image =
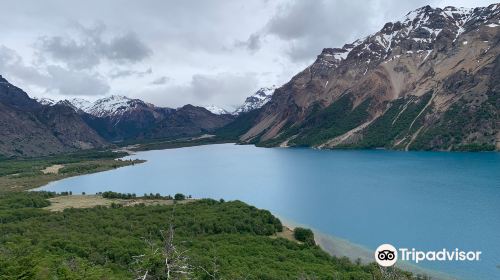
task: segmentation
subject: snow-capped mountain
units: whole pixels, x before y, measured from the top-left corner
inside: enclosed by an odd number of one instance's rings
[[[470,8],[434,8],[427,6],[411,11],[398,21],[388,22],[377,32],[339,48],[325,48],[313,63],[276,91],[271,100],[263,106],[250,129],[239,138],[243,141],[272,146],[313,146],[322,148],[343,147],[382,147],[407,150],[435,150],[500,149],[500,133],[498,129],[498,107],[497,96],[499,91],[500,17],[500,4],[493,4],[486,7]]]
[[[112,96],[100,99],[93,103],[93,104],[89,109],[88,107],[87,113],[99,117],[118,115],[120,115],[130,110],[132,110],[138,107],[155,107],[151,104],[145,103],[144,101],[137,99],[131,99],[127,97],[123,96],[116,95],[112,95]]]
[[[365,66],[367,70],[377,65],[381,62],[387,62],[398,59],[402,56],[416,54],[424,62],[432,52],[441,51],[448,46],[443,43],[454,43],[463,32],[469,31],[482,25],[491,28],[499,26],[498,18],[500,4],[495,4],[488,7],[474,8],[457,8],[449,6],[443,9],[426,6],[410,12],[399,21],[386,23],[379,32],[345,45],[341,48],[325,48],[318,57],[318,61],[326,68],[337,68],[347,61],[355,61]],[[467,41],[460,42],[466,46]],[[446,41],[442,39],[451,39]]]
[[[66,101],[76,110],[80,110],[91,115],[98,117],[106,117],[110,116],[121,115],[128,111],[136,109],[140,107],[154,107],[154,105],[150,104],[138,99],[132,99],[124,96],[116,95],[111,96],[96,100],[95,102],[91,102],[87,100],[76,98]]]
[[[260,89],[251,96],[247,97],[244,103],[239,107],[235,110],[233,114],[238,115],[236,114],[245,113],[260,108],[270,101],[275,89],[277,87],[273,85],[272,87],[264,87]]]
[[[230,114],[227,110],[224,109],[214,105],[211,105],[203,107],[212,113],[217,115]]]
[[[75,99],[59,101],[58,104],[73,108],[82,118],[86,122],[100,135],[105,139],[111,141],[121,141],[126,139],[149,138],[163,138],[195,135],[208,132],[220,127],[231,121],[233,117],[222,109],[211,106],[211,113],[202,107],[188,105],[175,109],[164,107],[158,107],[138,99],[134,99],[123,96],[113,95],[91,102],[81,99]]]
[[[46,105],[51,106],[57,103],[56,102],[56,101],[52,99],[48,98],[34,98],[37,102],[43,105]]]

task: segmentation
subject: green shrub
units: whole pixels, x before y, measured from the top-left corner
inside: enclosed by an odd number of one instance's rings
[[[186,198],[186,196],[184,194],[179,193],[175,194],[174,199],[174,200],[179,201],[185,200]]]
[[[314,234],[312,231],[312,230],[304,228],[298,227],[296,227],[293,232],[294,232],[294,236],[297,240],[302,242],[308,245],[315,245]]]

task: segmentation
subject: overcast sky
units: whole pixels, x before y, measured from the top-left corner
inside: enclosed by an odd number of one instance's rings
[[[426,1],[376,0],[298,0],[294,1],[248,0],[173,1],[93,0],[80,1],[72,0],[27,0],[5,1],[1,0],[2,15],[0,19],[0,74],[32,96],[59,99],[80,97],[92,100],[113,94],[118,94],[142,99],[157,105],[175,107],[188,103],[199,105],[215,104],[227,109],[234,108],[260,87],[284,84],[295,74],[314,61],[323,47],[337,47],[379,30],[385,22],[398,20],[411,10],[428,4],[434,7],[444,7],[449,5],[469,7],[486,6],[492,1],[470,0],[430,0]]]

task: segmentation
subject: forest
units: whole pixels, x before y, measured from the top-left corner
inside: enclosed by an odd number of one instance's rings
[[[143,204],[127,207],[97,207],[85,209],[68,209],[58,212],[51,212],[43,208],[51,204],[49,199],[59,194],[47,192],[10,192],[0,194],[0,279],[388,279],[385,272],[374,264],[365,265],[329,255],[312,242],[312,232],[302,229],[294,234],[306,242],[288,240],[275,235],[283,229],[281,222],[268,211],[255,208],[240,201],[230,201],[203,199],[187,204],[147,206]],[[410,273],[392,269],[391,275],[397,275],[398,279],[414,279]]]

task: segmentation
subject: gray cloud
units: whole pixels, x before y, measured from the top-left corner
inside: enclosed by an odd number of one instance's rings
[[[65,63],[70,67],[78,69],[92,68],[98,65],[102,59],[106,59],[116,63],[133,63],[141,61],[152,54],[151,49],[142,42],[134,32],[130,32],[117,36],[113,37],[108,41],[104,40],[106,26],[100,22],[89,27],[78,24],[74,24],[73,28],[76,32],[75,36],[70,37],[54,36],[41,36],[35,45],[37,48],[42,60],[46,60],[45,56]]]
[[[106,94],[110,88],[105,79],[98,74],[75,70],[69,70],[57,65],[49,65],[43,69],[32,66],[26,65],[23,59],[17,53],[17,52],[2,45],[0,48],[0,71],[6,74],[8,79],[12,79],[22,85],[33,85],[44,88],[48,92],[52,92],[61,95],[77,95],[81,96],[102,95]]]
[[[261,47],[261,35],[257,33],[254,33],[250,35],[246,41],[238,41],[235,43],[235,47],[243,47],[247,49],[252,52],[254,52],[260,49]]]
[[[83,72],[70,70],[65,69],[59,66],[50,66],[46,68],[49,76],[47,87],[50,89],[57,90],[59,94],[64,95],[89,96],[96,95],[104,95],[111,89],[105,80],[97,74],[91,74]]]
[[[40,85],[46,83],[47,77],[34,67],[25,65],[23,60],[21,56],[15,51],[1,44],[0,49],[0,72],[8,77],[16,79],[26,82],[28,82]]]
[[[156,79],[151,82],[152,85],[161,85],[165,84],[171,80],[171,79],[165,76],[162,76]]]
[[[225,104],[228,110],[231,104],[235,106],[241,104],[246,97],[258,89],[258,81],[256,73],[218,73],[220,74],[210,75],[199,74],[193,75],[189,83],[182,85],[174,85],[161,87],[153,90],[142,92],[141,96],[154,103],[169,106],[181,106],[187,103],[196,105]]]
[[[127,62],[136,62],[141,61],[151,55],[152,50],[141,41],[140,41],[136,33],[130,32],[122,36],[117,37],[113,38],[109,44],[104,44],[105,50],[105,54],[108,59]]]
[[[124,78],[128,77],[133,76],[141,78],[147,75],[149,75],[153,73],[152,69],[151,67],[143,71],[139,71],[130,69],[113,69],[109,74],[109,75],[111,79]]]
[[[16,85],[34,93],[41,92],[45,97],[60,98],[57,94],[105,94],[112,92],[147,99],[154,103],[169,106],[179,106],[186,103],[212,103],[227,107],[240,103],[258,87],[283,84],[313,61],[323,48],[339,46],[379,30],[385,22],[399,19],[412,9],[427,5],[444,7],[448,5],[473,7],[487,5],[490,0],[418,0],[412,1],[390,0],[254,0],[214,0],[208,1],[186,0],[150,0],[146,2],[130,0],[45,1],[18,0],[2,2],[4,12],[0,18],[1,43],[9,48],[0,48],[0,74],[16,81]],[[150,67],[154,68],[154,76],[146,71]]]

